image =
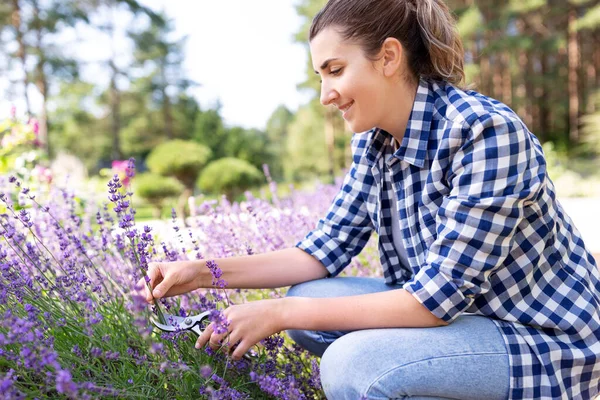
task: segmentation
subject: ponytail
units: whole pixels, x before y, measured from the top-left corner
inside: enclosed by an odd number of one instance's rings
[[[464,80],[464,52],[461,40],[457,32],[455,22],[446,4],[440,0],[416,0],[416,15],[423,43],[429,56],[427,62],[421,65],[419,73],[422,77],[438,80],[443,80],[459,86]]]

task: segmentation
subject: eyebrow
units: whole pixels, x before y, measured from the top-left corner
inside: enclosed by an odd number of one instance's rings
[[[328,64],[332,61],[338,60],[338,58],[330,58],[326,60],[321,64],[320,69],[323,70],[326,68],[327,68]],[[314,70],[315,74],[318,74],[318,71]]]

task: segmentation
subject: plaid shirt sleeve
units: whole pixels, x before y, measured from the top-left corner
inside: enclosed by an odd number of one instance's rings
[[[537,196],[543,186],[545,177],[545,163],[542,152],[528,137],[526,129],[520,120],[508,118],[496,113],[491,113],[478,118],[465,133],[465,139],[456,146],[456,153],[450,163],[447,179],[450,189],[449,195],[444,197],[436,218],[437,239],[430,245],[424,265],[404,286],[414,297],[440,319],[450,323],[470,306],[476,296],[484,294],[490,290],[490,274],[501,268],[511,248],[515,231],[524,220],[524,210]]]
[[[359,254],[367,243],[374,228],[363,199],[362,191],[364,183],[357,175],[359,174],[356,151],[356,144],[354,139],[352,143],[354,157],[354,161],[344,180],[340,190],[334,199],[325,217],[320,219],[315,229],[308,233],[296,246],[319,260],[329,272],[329,277],[337,276],[349,264],[353,257]]]

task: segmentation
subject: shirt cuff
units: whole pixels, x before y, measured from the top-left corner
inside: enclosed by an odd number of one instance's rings
[[[350,263],[351,259],[350,255],[342,249],[337,241],[322,231],[317,229],[308,233],[304,239],[298,242],[295,246],[301,249],[314,257],[321,262],[330,274],[328,277],[334,277],[340,274],[346,266]]]
[[[465,296],[452,280],[447,276],[439,271],[439,269],[433,265],[429,264],[420,269],[415,276],[404,284],[403,288],[409,292],[435,316],[447,322],[451,322],[456,318],[472,304],[474,300],[472,296]]]

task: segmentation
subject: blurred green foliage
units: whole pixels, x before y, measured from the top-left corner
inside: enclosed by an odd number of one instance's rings
[[[256,168],[248,162],[238,159],[230,157],[226,157],[212,162],[205,167],[198,179],[197,186],[200,190],[212,193],[224,193],[230,200],[247,189],[264,183],[265,179],[264,175]]]
[[[156,174],[146,172],[141,174],[137,175],[133,181],[134,190],[136,194],[144,199],[155,208],[153,216],[157,219],[161,217],[164,204],[167,199],[180,196],[184,190],[183,184],[176,179],[171,177],[166,177]]]
[[[205,166],[211,155],[211,150],[205,146],[192,141],[175,140],[162,143],[155,148],[149,155],[146,161],[149,170],[156,174],[175,177],[184,185],[189,188],[193,186],[201,169]]]

